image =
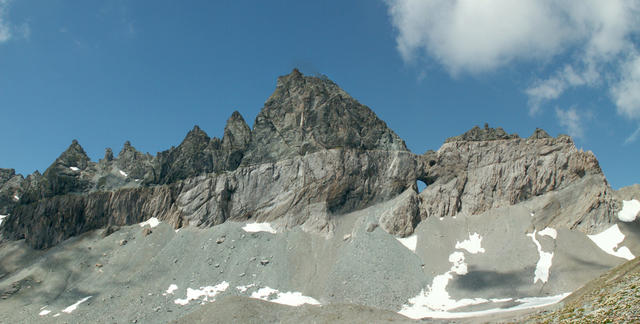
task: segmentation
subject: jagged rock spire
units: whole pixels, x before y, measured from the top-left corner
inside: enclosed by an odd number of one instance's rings
[[[90,159],[78,141],[74,139],[71,144],[56,160],[52,166],[56,165],[60,165],[66,167],[72,167],[81,169],[85,169],[90,161]]]
[[[256,118],[249,147],[242,163],[251,164],[274,161],[325,149],[340,148],[390,150],[407,150],[404,142],[381,120],[367,107],[359,103],[329,79],[305,76],[295,69],[289,74],[278,78],[276,89]]]

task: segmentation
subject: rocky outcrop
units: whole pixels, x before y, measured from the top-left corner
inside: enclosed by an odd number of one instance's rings
[[[0,169],[0,215],[5,215],[10,214],[14,206],[19,200],[22,195],[22,191],[21,187],[24,180],[22,176],[16,174],[14,169]]]
[[[229,220],[271,222],[282,228],[301,226],[304,230],[330,234],[335,219],[347,213],[392,200],[391,208],[382,212],[378,220],[382,229],[399,236],[409,236],[419,222],[425,218],[480,214],[490,209],[521,203],[536,197],[545,197],[537,209],[539,226],[556,224],[589,232],[599,224],[613,222],[617,203],[593,154],[577,150],[568,135],[553,138],[539,128],[529,139],[506,133],[502,128],[475,127],[462,135],[450,138],[438,150],[416,155],[408,151],[403,141],[367,107],[360,104],[330,80],[304,76],[296,69],[290,74],[279,78],[277,88],[257,117],[252,131],[237,111],[228,119],[222,139],[211,138],[196,125],[180,144],[155,156],[139,152],[127,141],[116,158],[109,148],[99,163],[91,162],[76,140],[42,175],[35,173],[24,179],[11,170],[0,172],[0,213],[12,212],[0,228],[0,239],[24,239],[35,248],[48,248],[67,238],[96,228],[133,224],[154,216],[180,227],[185,225],[212,226]],[[417,192],[416,180],[424,181],[428,186],[421,193]],[[10,201],[8,192],[23,194],[19,201]]]
[[[256,118],[249,147],[243,163],[245,165],[276,161],[328,149],[339,148],[351,148],[363,150],[407,150],[404,142],[381,120],[367,107],[359,103],[334,83],[327,79],[304,76],[295,69],[291,74],[278,78],[276,90],[266,102],[264,107]]]
[[[239,166],[249,145],[251,138],[251,130],[241,115],[238,111],[234,111],[230,118],[229,118],[225,127],[221,148],[224,153],[224,164],[220,166],[220,170],[228,170],[233,171]]]
[[[192,129],[178,147],[159,153],[156,162],[157,176],[153,183],[162,184],[167,184],[199,175],[214,172],[234,171],[240,164],[244,156],[251,138],[251,131],[239,112],[235,111],[227,122],[222,140],[215,137],[210,139],[207,134],[197,126]]]
[[[461,135],[453,137],[446,139],[445,143],[464,141],[488,141],[510,139],[516,139],[520,137],[516,134],[507,134],[501,127],[495,128],[490,128],[488,124],[485,124],[483,129],[477,126],[475,126],[470,130]]]
[[[610,189],[595,157],[591,152],[578,151],[570,137],[562,135],[557,138],[552,138],[539,129],[528,140],[511,135],[505,135],[504,131],[497,129],[475,127],[463,135],[449,139],[437,152],[427,152],[423,157],[424,172],[420,179],[429,185],[420,195],[424,217],[438,217],[453,216],[460,213],[471,215],[479,214],[490,209],[511,205],[564,188],[582,178],[591,177],[595,179],[588,190],[594,191],[592,201],[585,202],[591,206],[589,212],[596,210],[607,211],[615,207],[610,193]],[[600,220],[607,223],[611,220],[607,218]],[[574,219],[581,219],[576,214]]]
[[[137,223],[154,216],[179,227],[188,223],[200,226],[213,226],[229,220],[267,222],[276,221],[282,229],[300,226],[314,232],[330,233],[333,217],[391,199],[415,185],[416,155],[402,151],[389,152],[385,151],[360,152],[355,150],[333,149],[282,161],[239,168],[232,172],[194,177],[169,185],[96,192],[85,195],[62,195],[25,205],[18,205],[14,212],[16,217],[9,217],[1,229],[15,239],[25,238],[29,244],[37,248],[48,248],[69,237],[109,225],[123,225]]]
[[[186,136],[182,143],[178,147],[159,153],[157,158],[157,162],[159,171],[156,183],[165,184],[172,183],[186,178],[213,171],[214,162],[214,158],[217,148],[207,134],[196,125]]]

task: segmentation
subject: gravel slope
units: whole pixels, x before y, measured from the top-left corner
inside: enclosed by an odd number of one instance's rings
[[[564,300],[562,308],[530,317],[527,321],[531,323],[634,323],[640,322],[640,258],[636,258],[617,267],[585,285]]]

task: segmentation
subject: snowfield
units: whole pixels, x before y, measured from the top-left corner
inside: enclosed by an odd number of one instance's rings
[[[525,234],[532,239],[533,243],[535,244],[539,254],[539,259],[536,265],[533,282],[535,284],[538,280],[544,283],[548,281],[551,265],[552,267],[552,261],[554,254],[553,252],[546,252],[542,250],[542,246],[536,238],[536,232],[535,229],[533,233]],[[557,236],[555,229],[550,228],[546,228],[542,231],[537,233],[541,236],[549,236],[555,240]]]
[[[624,222],[634,222],[637,216],[640,211],[640,201],[634,199],[632,200],[623,200],[623,208],[619,211],[618,215],[618,219]]]
[[[587,235],[600,249],[607,253],[611,255],[629,260],[636,258],[626,246],[619,247],[617,246],[625,240],[625,236],[620,230],[617,223],[608,229],[598,234],[592,235]]]

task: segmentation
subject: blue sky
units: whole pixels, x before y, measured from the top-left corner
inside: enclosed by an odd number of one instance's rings
[[[447,137],[457,135],[476,125],[489,124],[527,137],[539,126],[554,136],[564,132],[574,135],[577,147],[594,152],[614,189],[638,182],[640,102],[639,5],[638,0],[582,1],[522,0],[448,1],[442,0],[266,1],[66,1],[0,0],[0,153],[0,167],[13,168],[24,174],[44,170],[76,138],[94,161],[102,157],[106,146],[118,153],[127,139],[139,150],[153,154],[178,144],[196,123],[211,136],[222,136],[225,120],[238,109],[250,125],[275,86],[277,76],[289,73],[296,66],[305,74],[324,73],[362,103],[370,107],[418,153],[438,148]]]

